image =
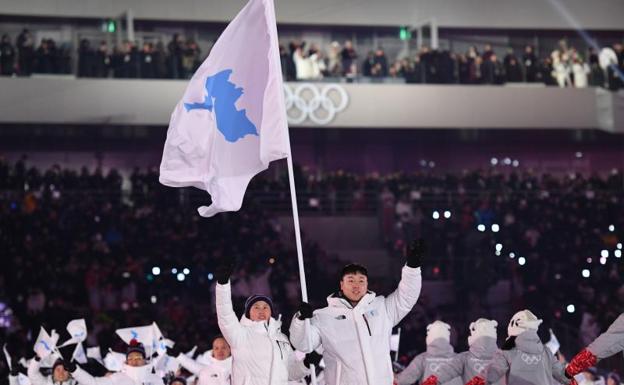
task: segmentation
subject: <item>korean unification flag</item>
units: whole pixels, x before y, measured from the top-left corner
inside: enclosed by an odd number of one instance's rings
[[[247,187],[252,177],[266,169],[271,161],[287,157],[290,153],[277,32],[273,0],[250,0],[224,31],[214,45],[210,54],[192,77],[182,98],[176,106],[171,116],[160,169],[160,182],[165,185],[175,187],[193,186],[208,192],[213,200],[209,207],[203,206],[198,209],[200,216],[209,217],[221,212],[239,210]]]

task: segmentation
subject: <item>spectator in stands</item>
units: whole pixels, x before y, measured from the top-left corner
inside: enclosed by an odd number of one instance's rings
[[[537,82],[538,80],[539,62],[537,57],[534,52],[533,46],[529,45],[526,45],[524,51],[522,59],[525,73],[525,81],[530,83]]]
[[[517,83],[523,81],[522,70],[519,62],[517,57],[514,52],[513,48],[509,48],[505,57],[503,61],[505,73],[506,82],[512,82]]]
[[[16,44],[18,52],[18,68],[20,76],[29,76],[33,71],[33,65],[35,56],[34,41],[32,35],[28,29],[23,29],[19,36],[18,36]]]
[[[376,75],[379,77],[384,77],[388,76],[388,61],[384,51],[382,48],[376,48],[373,61],[373,75]],[[377,73],[375,74],[375,68]]]
[[[485,55],[483,56],[489,58],[483,62],[481,66],[482,79],[483,83],[491,85],[496,84],[501,84],[504,75],[502,66],[497,57],[493,52],[491,55]]]
[[[371,77],[372,75],[374,64],[374,58],[375,54],[374,51],[369,51],[362,65],[362,75],[366,77]]]
[[[0,40],[0,74],[7,76],[13,75],[15,71],[15,59],[16,53],[15,49],[11,43],[10,37],[5,33]]]
[[[40,46],[38,47],[35,55],[36,59],[35,72],[46,74],[55,73],[56,71],[56,46],[54,40],[44,38],[41,42]]]
[[[141,72],[141,78],[156,78],[156,68],[155,70],[156,63],[154,59],[153,52],[153,45],[149,42],[145,42],[142,49],[140,54]]]
[[[461,54],[457,56],[457,60],[458,82],[461,84],[470,84],[470,71],[471,63],[465,54]]]
[[[90,41],[86,39],[82,39],[79,46],[78,53],[78,77],[93,77],[95,74],[95,54],[91,46]]]
[[[167,76],[167,57],[164,43],[160,39],[156,44],[154,48],[153,56],[155,65],[155,76],[158,78],[163,78]]]
[[[485,44],[482,56],[483,61],[486,62],[490,59],[491,56],[495,54],[492,48],[491,44]]]
[[[351,77],[355,75],[357,71],[355,66],[354,70],[354,65],[358,55],[355,50],[351,41],[347,40],[345,43],[341,52],[342,70],[344,76]]]
[[[189,39],[184,46],[182,61],[183,75],[184,78],[190,78],[194,73],[201,63],[200,59],[201,51],[197,43],[193,39]]]
[[[407,84],[408,83],[423,83],[424,77],[424,71],[420,56],[419,55],[415,55],[413,60],[409,64],[411,68],[406,69],[405,74]]]
[[[586,88],[588,85],[588,76],[591,72],[588,64],[584,62],[580,56],[576,55],[571,66],[571,70],[574,82],[574,86],[577,88]]]
[[[432,53],[428,46],[425,45],[421,47],[419,54],[420,58],[423,68],[424,77],[423,79],[423,83],[432,83],[435,81],[436,73],[436,69],[434,63],[434,58]]]
[[[106,41],[101,41],[97,51],[96,51],[95,55],[94,76],[100,78],[107,78],[108,76],[109,69],[111,65],[111,58],[109,50]]]
[[[438,57],[437,64],[438,79],[441,84],[451,84],[456,83],[457,76],[456,69],[456,61],[454,56],[448,50],[444,50],[439,53]]]
[[[554,73],[553,61],[552,61],[551,57],[547,57],[543,59],[541,64],[539,73],[539,78],[545,85],[550,86],[557,86],[558,84],[555,78]]]
[[[598,55],[596,51],[593,47],[589,47],[588,52],[588,63],[590,68],[590,72],[589,81],[590,86],[599,87],[604,87],[605,83],[605,78],[603,69],[600,67]]]
[[[562,88],[571,86],[570,69],[567,63],[568,59],[567,53],[563,53],[558,50],[554,50],[551,54],[552,64],[553,70],[552,75],[555,79],[558,86]]]
[[[184,51],[184,38],[180,35],[176,33],[172,39],[169,43],[167,48],[169,57],[169,70],[170,78],[176,79],[180,79],[184,78],[182,62],[182,59]]]
[[[342,49],[340,45],[337,41],[333,41],[330,46],[327,56],[327,76],[333,77],[337,77],[341,76],[342,72],[341,61],[341,49]]]

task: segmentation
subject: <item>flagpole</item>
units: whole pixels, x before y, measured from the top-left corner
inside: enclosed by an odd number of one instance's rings
[[[287,162],[292,208],[296,245],[302,299],[303,302],[308,302],[308,298],[307,287],[303,257],[302,244],[298,209],[294,176],[294,170],[292,158],[292,151],[287,158]],[[312,385],[317,385],[315,365],[310,365]],[[309,331],[310,323],[310,319],[305,319],[305,328]],[[290,138],[288,133],[288,145],[290,151]]]
[[[400,343],[401,329],[399,326],[398,331],[398,337],[397,348],[394,361],[395,363],[398,362],[399,355]]]

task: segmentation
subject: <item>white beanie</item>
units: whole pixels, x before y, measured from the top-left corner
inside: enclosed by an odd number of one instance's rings
[[[429,345],[435,340],[441,338],[445,339],[448,342],[450,342],[450,325],[441,321],[437,320],[427,326],[426,344]]]
[[[508,336],[517,336],[524,332],[528,330],[532,330],[537,331],[542,320],[537,318],[531,311],[527,310],[523,310],[516,313],[512,318],[508,326]]]
[[[471,323],[469,327],[470,335],[468,338],[468,345],[472,346],[473,343],[477,338],[486,336],[489,337],[497,338],[497,321],[493,320],[489,320],[481,318]]]

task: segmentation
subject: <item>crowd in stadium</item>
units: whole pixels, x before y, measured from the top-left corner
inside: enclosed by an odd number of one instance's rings
[[[416,54],[395,60],[388,58],[382,47],[367,53],[359,52],[351,41],[341,43],[334,41],[327,47],[293,41],[280,47],[283,75],[287,81],[308,80],[319,80],[323,78],[344,78],[351,80],[361,77],[373,79],[395,79],[409,83],[446,84],[480,84],[541,83],[549,86],[570,87],[604,86],[614,90],[622,88],[623,82],[621,75],[624,70],[624,51],[620,42],[612,46],[617,58],[616,67],[604,69],[599,62],[598,52],[591,47],[585,52],[570,46],[563,40],[552,51],[537,53],[533,46],[527,45],[521,53],[509,48],[501,58],[495,52],[489,43],[481,47],[473,46],[465,53],[434,49],[424,46]],[[145,42],[141,46],[125,40],[120,47],[111,47],[104,41],[97,43],[82,39],[75,53],[77,57],[77,68],[72,71],[72,50],[66,43],[59,47],[53,39],[45,39],[37,46],[31,32],[25,28],[17,37],[3,35],[0,45],[0,74],[26,76],[34,73],[75,73],[78,77],[115,78],[162,78],[185,79],[192,75],[207,53],[201,51],[197,42],[176,33],[169,42]]]
[[[271,292],[277,311],[289,320],[300,301],[295,252],[284,240],[283,230],[273,216],[253,200],[255,190],[288,188],[283,181],[261,177],[252,182],[251,194],[241,213],[221,214],[209,220],[199,219],[195,212],[194,195],[158,185],[157,170],[135,170],[125,181],[115,169],[105,174],[98,170],[77,172],[58,167],[42,170],[28,166],[27,158],[15,163],[0,160],[0,245],[12,258],[5,260],[0,278],[1,336],[17,347],[16,354],[28,355],[30,341],[40,325],[60,330],[68,320],[88,314],[90,345],[120,348],[114,329],[157,321],[182,347],[208,349],[212,336],[219,334],[214,315],[214,286],[216,261],[227,255],[239,261],[233,275],[232,293],[236,309],[242,309],[244,298],[253,293]],[[546,340],[548,328],[574,330],[565,354],[573,354],[598,336],[624,309],[622,246],[622,173],[588,177],[574,174],[558,177],[525,172],[505,174],[490,170],[476,170],[458,174],[417,173],[382,176],[359,176],[341,172],[310,176],[299,170],[296,180],[301,193],[315,193],[325,205],[337,195],[344,195],[336,215],[357,212],[358,205],[373,205],[378,210],[385,243],[392,254],[401,259],[403,246],[416,238],[426,239],[432,257],[423,267],[424,280],[453,280],[455,293],[463,298],[452,309],[433,306],[424,298],[404,320],[401,347],[402,363],[425,346],[426,325],[440,318],[451,324],[457,352],[466,348],[467,325],[478,318],[493,316],[485,300],[488,290],[501,279],[512,281],[512,306],[532,309],[545,323],[540,332]],[[325,297],[334,290],[342,263],[336,255],[329,255],[313,242],[305,241],[304,252],[312,305],[322,307]],[[395,287],[398,277],[371,280],[370,289],[386,295]]]

